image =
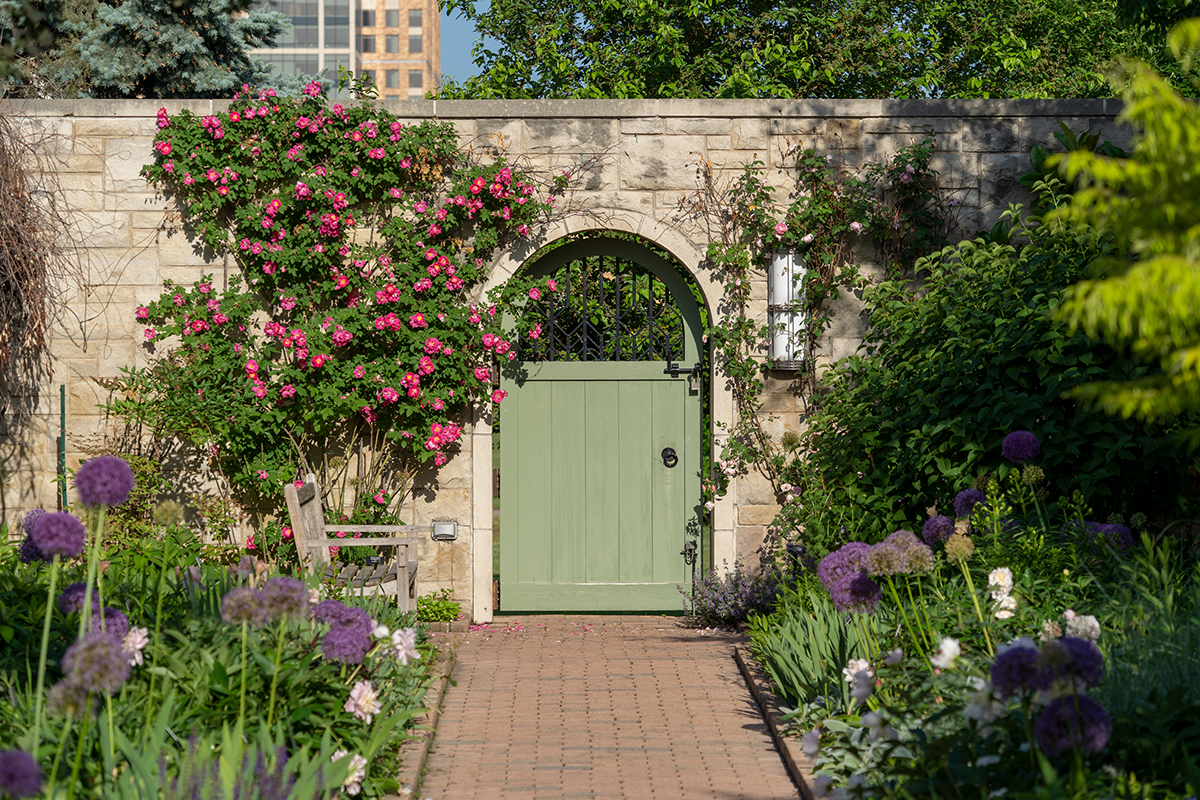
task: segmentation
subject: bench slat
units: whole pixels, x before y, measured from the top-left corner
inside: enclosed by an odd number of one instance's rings
[[[367,525],[326,523],[322,528],[326,531],[369,532],[385,533],[390,532],[417,533],[430,533],[433,529],[433,525]]]
[[[420,538],[382,537],[378,538],[341,538],[310,539],[306,545],[312,549],[319,546],[400,546],[404,545],[415,546],[422,542]]]

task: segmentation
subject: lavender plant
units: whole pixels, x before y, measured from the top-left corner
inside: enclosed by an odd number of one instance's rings
[[[731,628],[746,621],[751,613],[765,614],[772,610],[778,597],[780,576],[772,573],[755,574],[739,561],[724,576],[714,570],[698,575],[693,581],[690,607],[688,611],[689,620],[695,625]]]

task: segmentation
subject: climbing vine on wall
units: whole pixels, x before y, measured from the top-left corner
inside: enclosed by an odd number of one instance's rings
[[[930,165],[936,142],[929,138],[902,149],[886,163],[873,163],[856,172],[833,156],[789,145],[783,157],[790,186],[787,201],[779,202],[764,163],[756,161],[731,178],[722,178],[709,161],[697,168],[699,188],[680,202],[679,213],[700,223],[709,236],[708,262],[725,285],[725,305],[707,332],[716,363],[732,389],[736,412],[724,449],[703,487],[708,505],[727,490],[730,479],[756,468],[781,492],[781,474],[790,452],[800,444],[799,436],[787,435],[777,441],[767,431],[761,405],[766,377],[774,367],[766,347],[775,332],[770,322],[751,312],[753,277],[764,274],[774,253],[795,252],[808,268],[795,276],[801,287],[790,307],[805,319],[799,344],[804,364],[794,384],[805,399],[816,385],[816,359],[820,339],[831,321],[830,301],[869,282],[860,268],[858,251],[873,243],[885,275],[895,278],[910,273],[916,258],[945,244],[956,201],[940,190],[937,174]]]

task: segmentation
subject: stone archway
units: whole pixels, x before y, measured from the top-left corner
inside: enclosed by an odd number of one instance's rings
[[[488,281],[476,292],[475,299],[481,299],[490,290],[503,284],[545,245],[571,234],[614,231],[633,234],[669,252],[697,284],[712,319],[724,296],[723,285],[714,279],[710,271],[703,268],[705,244],[699,244],[674,227],[644,215],[620,210],[605,210],[602,224],[594,213],[557,220],[532,233],[528,240],[504,252],[493,262]],[[472,444],[472,553],[473,615],[476,622],[491,621],[494,612],[492,591],[493,559],[492,470],[492,420],[490,408],[473,419]],[[735,490],[730,491],[717,500],[711,516],[712,536],[712,563],[718,570],[726,569],[735,562],[737,550],[735,531]],[[725,432],[733,424],[734,402],[730,388],[710,374],[710,405],[713,427],[711,439],[712,457],[716,458],[725,447]]]

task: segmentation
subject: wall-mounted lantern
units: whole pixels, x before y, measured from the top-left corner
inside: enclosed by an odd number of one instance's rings
[[[772,331],[769,354],[777,370],[801,370],[807,357],[805,339],[806,315],[799,302],[803,299],[803,283],[807,268],[801,256],[793,252],[779,252],[772,255],[768,278],[768,321]]]
[[[436,541],[453,541],[457,539],[457,521],[433,521],[432,539]]]

